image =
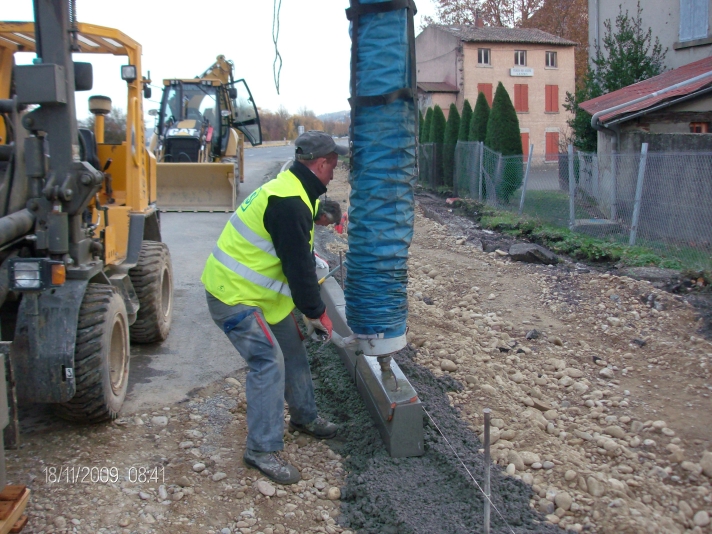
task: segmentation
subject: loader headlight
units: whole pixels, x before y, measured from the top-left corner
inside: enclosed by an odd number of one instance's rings
[[[125,82],[131,83],[137,79],[137,70],[135,65],[121,65],[121,76],[122,80],[127,81]]]
[[[60,261],[56,261],[40,258],[15,258],[10,260],[9,267],[9,275],[10,289],[18,291],[40,291],[49,287],[62,285],[66,278],[66,272],[64,264]]]

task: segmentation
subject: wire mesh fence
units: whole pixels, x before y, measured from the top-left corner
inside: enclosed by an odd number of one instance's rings
[[[455,151],[454,174],[451,182],[443,177],[442,150],[436,143],[420,145],[420,179],[422,185],[436,189],[449,182],[456,196],[476,199],[498,209],[512,211],[538,221],[584,233],[616,243],[643,246],[688,268],[712,270],[712,153],[647,153],[647,145],[637,154],[611,154],[599,156],[572,150],[558,154],[544,154],[531,151],[529,156],[503,156],[476,142],[458,142]]]

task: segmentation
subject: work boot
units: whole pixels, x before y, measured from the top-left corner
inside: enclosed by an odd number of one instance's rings
[[[244,463],[257,469],[271,480],[277,483],[286,485],[298,482],[301,478],[299,471],[280,456],[279,452],[262,452],[249,449],[246,449],[243,457]]]
[[[319,439],[329,439],[334,437],[337,432],[337,426],[330,422],[320,416],[318,416],[315,420],[310,423],[303,425],[290,421],[289,425],[291,429],[310,435]]]

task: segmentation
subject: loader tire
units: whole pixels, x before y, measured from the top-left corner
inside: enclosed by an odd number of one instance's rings
[[[74,369],[76,385],[76,393],[70,401],[55,406],[56,413],[61,417],[71,421],[87,423],[96,423],[116,418],[125,398],[128,385],[130,350],[128,318],[123,298],[110,286],[98,284],[88,284],[80,309],[75,346]]]
[[[153,241],[143,241],[137,265],[128,271],[139,301],[139,308],[136,319],[130,330],[131,341],[137,343],[150,343],[164,341],[168,336],[172,320],[173,302],[173,283],[171,258],[167,247],[164,243]]]

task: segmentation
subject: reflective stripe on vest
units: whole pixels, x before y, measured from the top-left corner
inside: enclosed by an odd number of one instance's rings
[[[276,257],[276,250],[272,242],[260,236],[252,230],[238,217],[234,212],[229,221],[238,233],[254,246],[271,255]]]
[[[315,209],[303,186],[297,177],[289,171],[285,171],[249,195],[228,221],[207,261],[201,279],[207,291],[227,305],[243,304],[259,307],[263,312],[268,323],[275,324],[285,318],[294,308],[290,289],[270,235],[264,225],[264,214],[271,197],[285,198],[298,197],[306,204],[312,216],[309,247],[313,247]]]
[[[216,245],[211,253],[219,263],[236,274],[255,284],[283,295],[291,298],[291,292],[288,285],[279,281],[260,274],[240,263],[223,251]]]

